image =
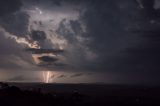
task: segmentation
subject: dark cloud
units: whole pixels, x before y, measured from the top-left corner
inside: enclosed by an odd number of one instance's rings
[[[158,11],[160,10],[155,10],[153,7],[154,2],[152,1],[143,1],[144,7],[143,12],[146,13],[143,17],[144,17],[143,20],[138,21],[137,23],[141,23],[141,26],[145,26],[136,31],[136,33],[134,32],[135,35],[139,35],[139,39],[143,39],[143,40],[140,44],[133,47],[129,47],[124,50],[123,51],[124,54],[120,57],[116,59],[112,68],[115,70],[116,70],[116,68],[119,70],[125,70],[125,72],[134,73],[144,74],[144,73],[144,72],[149,73],[145,75],[147,76],[151,75],[155,75],[159,73],[158,71],[159,69],[159,62],[160,64],[159,58],[160,58],[158,54],[159,54],[160,45],[159,40],[159,32],[160,20],[158,19],[157,18],[160,12]],[[154,20],[156,21],[156,23],[152,23],[151,20]],[[141,77],[146,76],[144,75]],[[138,28],[133,28],[136,29]],[[113,67],[117,66],[114,68]],[[150,20],[148,20],[149,18]]]
[[[83,31],[83,25],[80,20],[70,20],[68,23],[66,19],[65,19],[60,22],[59,27],[56,31],[59,35],[63,37],[68,43],[68,45],[65,49],[65,51],[63,55],[66,59],[67,61],[66,63],[71,65],[71,67],[74,67],[78,69],[80,68],[81,70],[81,68],[85,69],[85,65],[88,64],[89,61],[86,59],[88,58],[87,54],[88,50],[90,53],[90,50],[86,48],[89,48],[88,45],[90,43],[89,38],[86,33],[87,32]]]
[[[46,35],[44,31],[33,31],[35,30],[31,31],[31,33],[32,39],[37,41],[41,40],[45,40],[46,39]]]
[[[65,55],[68,61],[68,63],[70,63],[74,66],[82,70],[88,70],[92,71],[97,70],[106,71],[108,66],[106,64],[110,63],[111,62],[109,61],[118,56],[120,56],[124,54],[120,52],[126,48],[134,46],[136,44],[138,44],[141,39],[137,40],[138,36],[131,36],[133,35],[128,32],[128,28],[136,26],[134,17],[135,15],[137,19],[141,18],[141,13],[138,8],[137,3],[133,0],[129,2],[125,0],[116,1],[112,0],[106,0],[99,1],[95,0],[91,1],[86,1],[87,7],[86,5],[86,10],[85,12],[81,14],[81,16],[79,20],[74,20],[68,21],[70,22],[66,24],[67,20],[66,19],[62,20],[57,31],[57,33],[58,33],[64,37],[69,43],[69,48],[65,48],[67,49],[67,53]],[[97,54],[98,58],[91,61],[87,61],[87,57],[91,56],[91,58],[95,58]],[[84,23],[86,27],[86,32],[82,30],[83,28],[82,22],[83,23]],[[70,30],[70,26],[71,28],[73,30]],[[89,55],[86,54],[88,53]]]
[[[141,0],[142,4],[144,8],[144,10],[147,16],[150,17],[158,18],[160,15],[158,16],[157,12],[154,8],[154,6],[155,0]]]
[[[31,52],[34,54],[38,54],[49,53],[58,54],[64,52],[64,50],[54,49],[43,49],[42,47],[42,49],[28,48],[25,50]]]
[[[66,24],[66,21],[68,20],[64,19],[60,22],[59,27],[56,32],[60,35],[63,35],[61,36],[66,37],[64,38],[73,44],[75,43],[73,42],[77,42],[77,40],[75,36],[77,35],[73,33],[72,33],[68,26],[68,24]],[[77,29],[77,25],[76,28],[74,29]],[[71,20],[71,22],[72,22],[72,21]],[[71,25],[71,24],[70,23],[70,25]],[[73,26],[73,25],[72,24],[72,26]],[[75,30],[75,32],[76,32],[76,31]]]
[[[4,0],[0,1],[0,15],[1,13],[0,20],[0,25],[7,31],[15,35],[20,37],[25,36],[28,32],[28,31],[29,15],[27,13],[20,11],[21,7],[22,7],[22,3],[21,0],[17,0],[13,1],[9,0]]]
[[[17,76],[9,79],[9,81],[23,81],[27,79],[23,76],[21,75],[19,76]]]
[[[34,76],[36,77],[25,76],[27,75],[18,75],[16,76],[15,74],[15,77],[10,78],[6,81],[10,81],[13,82],[11,81],[16,82],[16,81],[20,82],[23,81],[21,82],[26,81],[31,81],[34,80],[39,81],[43,80],[39,77]],[[33,73],[32,74],[33,76]]]
[[[154,74],[158,72],[159,74],[160,55],[159,57],[160,49],[159,51],[160,47],[160,42],[159,44],[160,39],[159,35],[160,33],[158,31],[154,30],[152,31],[147,31],[147,32],[145,31],[143,32],[142,37],[144,38],[145,42],[144,42],[138,46],[131,48],[126,49],[124,52],[126,53],[126,58],[125,56],[122,61],[122,59],[116,61],[120,61],[124,63],[123,64],[121,63],[120,69],[125,70],[133,70],[140,71],[151,72],[149,73]]]
[[[21,0],[13,0],[15,1],[7,0],[1,0],[0,3],[0,8],[1,6],[0,11],[0,15],[2,16],[7,15],[16,11],[20,9],[22,5],[22,4]]]
[[[40,59],[40,60],[44,62],[52,63],[57,61],[58,59],[54,57],[48,56],[43,56],[38,58]]]
[[[68,65],[67,64],[58,62],[53,64],[56,66],[64,67]]]
[[[9,14],[0,18],[0,25],[7,31],[19,37],[23,37],[27,35],[28,33],[29,16],[27,13],[23,12],[18,12],[10,14]]]
[[[65,18],[60,24],[60,28],[56,32],[63,36],[77,48],[74,48],[72,57],[68,56],[70,61],[70,59],[75,60],[75,61],[71,63],[80,65],[79,69],[82,68],[83,70],[98,71],[111,73],[116,76],[125,76],[128,80],[129,78],[128,76],[136,75],[139,77],[136,79],[147,79],[150,75],[157,76],[159,68],[159,47],[160,49],[159,40],[159,33],[160,21],[159,19],[160,13],[159,9],[154,9],[154,0],[140,0],[143,6],[143,8],[140,7],[138,3],[134,0],[117,0],[119,1],[113,0],[103,0],[101,1],[95,0],[91,1],[86,1],[87,3],[86,11],[83,13],[78,21],[71,21],[66,25],[71,25],[73,32],[69,30],[65,24],[66,22]],[[98,55],[97,59],[89,62],[81,57],[85,57],[85,51],[84,47],[87,47],[96,54]],[[88,38],[91,40],[84,44],[88,46],[81,46],[80,48],[75,44],[78,44],[78,40],[76,38],[78,33],[79,33],[86,38]],[[80,22],[85,23],[86,27],[86,33],[81,33],[81,28]],[[131,31],[137,31],[136,33]],[[79,61],[77,63],[76,59]],[[78,51],[78,53],[75,52]],[[146,71],[146,76],[145,74]]]
[[[92,62],[87,67],[92,70],[98,71],[102,70],[117,76],[123,76],[124,80],[128,80],[128,82],[137,82],[137,83],[145,81],[150,83],[159,80],[159,69],[160,59],[159,54],[160,50],[159,35],[160,20],[159,19],[160,11],[153,8],[154,4],[154,0],[142,0],[144,8],[139,8],[139,6],[132,0],[128,2],[127,0],[119,0],[118,2],[113,0],[108,0],[98,3],[98,1],[93,2],[86,12],[81,18],[86,22],[89,36],[92,36],[93,41],[89,47],[94,50],[99,56],[96,61]],[[132,30],[136,30],[138,32],[132,32]]]
[[[94,74],[92,73],[78,73],[74,74],[70,76],[71,78],[84,76],[90,76]]]
[[[85,75],[93,75],[93,73],[88,73]]]
[[[63,74],[57,77],[58,78],[64,78],[68,76]]]
[[[79,74],[74,74],[69,77],[73,78],[76,77],[80,77],[84,75],[83,73],[77,73]]]
[[[17,70],[23,69],[23,67],[22,69],[23,65],[17,62],[19,61],[23,62],[26,61],[26,63],[31,64],[32,64],[32,60],[30,55],[29,55],[24,52],[23,53],[23,48],[22,46],[17,44],[13,39],[9,38],[8,38],[4,35],[6,35],[6,32],[4,31],[0,31],[0,36],[1,34],[0,39],[0,61],[1,59],[0,64],[0,69],[6,70],[10,70],[10,69],[14,70],[19,69]]]
[[[81,33],[82,32],[82,28],[80,23],[77,21],[70,20],[72,21],[70,21],[71,27],[75,33],[76,35]]]
[[[7,72],[13,70],[11,71],[30,70],[36,70],[39,68],[35,66],[34,65],[33,60],[31,54],[27,53],[24,51],[24,47],[16,42],[15,40],[9,37],[6,37],[11,34],[7,33],[9,32],[3,31],[3,29],[0,29],[0,57],[0,70],[5,70]]]
[[[141,33],[135,34],[130,32],[131,29],[140,29],[148,27],[150,24],[151,15],[150,17],[149,13],[147,14],[149,8],[153,11],[153,3],[149,4],[145,3],[150,1],[143,1],[144,5],[145,8],[141,9],[135,1],[136,0],[132,0],[128,2],[127,0],[121,0],[117,1],[113,0],[107,0],[101,1],[93,0],[91,3],[89,0],[89,4],[85,13],[81,16],[81,20],[83,20],[87,26],[87,36],[91,37],[92,41],[88,44],[90,49],[95,52],[98,56],[98,58],[94,61],[86,63],[84,66],[87,70],[106,71],[112,71],[112,73],[121,73],[121,71],[117,72],[120,68],[124,67],[122,70],[127,67],[123,62],[127,58],[132,58],[130,57],[126,57],[131,54],[125,50],[129,48],[134,48],[136,47],[140,49],[138,45],[144,45],[146,41],[144,39]],[[117,66],[123,66],[118,68],[117,67]],[[138,58],[137,56],[137,60],[138,62]]]

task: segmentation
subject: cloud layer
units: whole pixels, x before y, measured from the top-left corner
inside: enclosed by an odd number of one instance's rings
[[[0,1],[1,10],[0,8],[0,59],[2,60],[0,63],[0,70],[5,70],[9,71],[14,70],[38,71],[47,70],[61,72],[75,72],[76,74],[71,75],[70,78],[78,77],[82,77],[91,72],[106,75],[114,76],[122,82],[126,80],[129,82],[143,82],[144,79],[147,82],[154,82],[155,80],[159,80],[158,76],[159,65],[160,61],[159,50],[160,47],[159,40],[160,13],[158,0],[106,0],[99,1],[95,0],[80,1],[78,0],[48,0],[44,2],[43,0],[17,0],[13,1],[5,0],[6,1]],[[57,78],[67,78],[63,73]],[[135,80],[134,76],[138,76]]]

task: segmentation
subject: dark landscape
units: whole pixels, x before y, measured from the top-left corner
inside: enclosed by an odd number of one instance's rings
[[[118,105],[127,106],[148,106],[148,105],[152,106],[156,106],[160,105],[160,87],[158,86],[144,86],[118,85],[96,84],[54,84],[32,83],[1,83],[0,96],[0,105],[3,106],[120,106]]]

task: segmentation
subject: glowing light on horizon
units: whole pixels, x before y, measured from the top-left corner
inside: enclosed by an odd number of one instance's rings
[[[52,74],[50,71],[43,71],[43,82],[46,83],[50,83]]]

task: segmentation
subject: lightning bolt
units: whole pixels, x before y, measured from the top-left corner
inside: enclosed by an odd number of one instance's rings
[[[50,83],[50,79],[52,74],[50,71],[43,71],[43,79],[44,83]]]

